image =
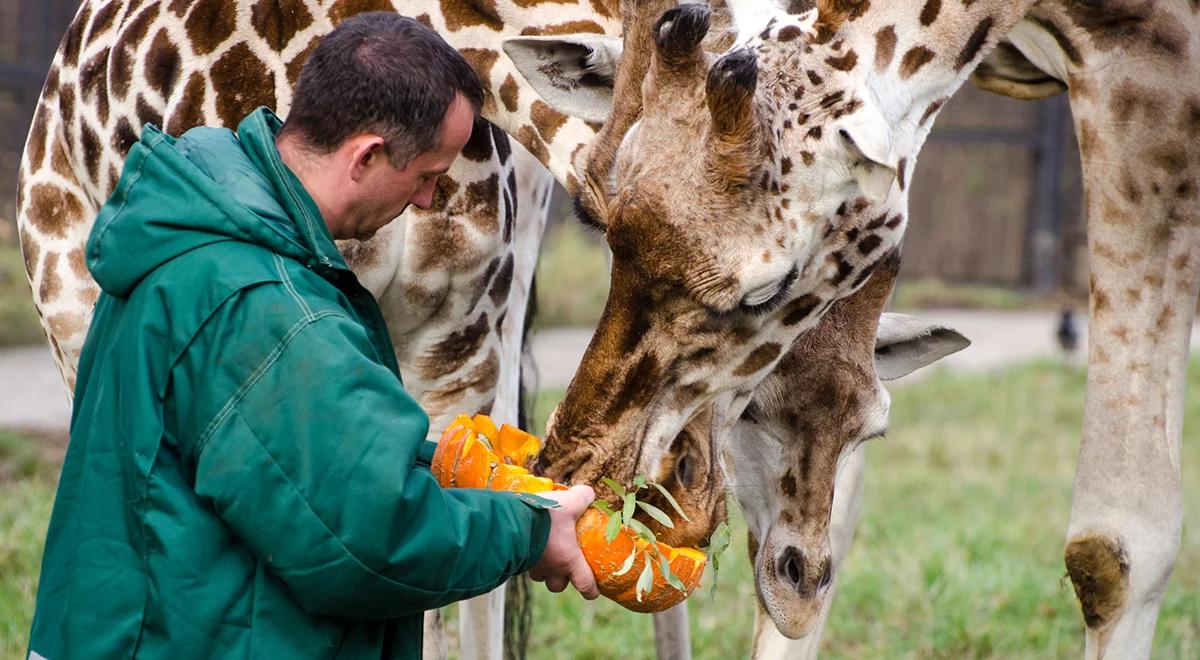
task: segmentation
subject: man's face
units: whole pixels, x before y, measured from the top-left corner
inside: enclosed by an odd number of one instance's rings
[[[437,178],[446,173],[470,138],[475,115],[470,103],[459,94],[451,104],[443,120],[441,139],[436,147],[417,156],[403,169],[395,169],[382,146],[367,150],[360,158],[360,171],[354,203],[348,207],[348,222],[344,225],[352,235],[335,237],[365,240],[398,216],[411,204],[421,208],[428,208],[432,201]]]

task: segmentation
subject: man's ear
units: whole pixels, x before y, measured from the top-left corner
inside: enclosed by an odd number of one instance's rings
[[[897,176],[896,168],[891,159],[891,136],[886,120],[873,106],[867,104],[858,111],[849,115],[838,124],[838,131],[851,158],[854,175],[865,197],[873,204],[881,203],[886,199]]]
[[[970,346],[970,341],[956,330],[935,324],[929,324],[907,314],[883,313],[877,331],[875,350],[876,375],[883,381],[895,380]]]
[[[368,133],[364,133],[350,138],[345,141],[342,148],[349,150],[349,166],[351,179],[358,182],[368,169],[379,159],[384,159],[388,157],[383,137]]]
[[[518,70],[545,102],[562,113],[588,121],[603,123],[609,116],[613,103],[613,86],[623,46],[621,38],[597,34],[584,33],[580,34],[534,37],[514,37],[503,40],[503,48]]]

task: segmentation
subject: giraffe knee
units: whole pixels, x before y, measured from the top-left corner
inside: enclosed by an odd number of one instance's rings
[[[1087,534],[1071,540],[1067,545],[1064,553],[1066,568],[1082,610],[1086,625],[1093,630],[1103,629],[1116,620],[1124,608],[1128,592],[1129,563],[1128,556],[1119,542],[1105,535]]]

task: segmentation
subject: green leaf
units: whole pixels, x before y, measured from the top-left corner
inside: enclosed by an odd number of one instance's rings
[[[730,541],[731,531],[727,523],[722,522],[714,531],[710,538],[710,542],[706,552],[708,559],[711,563],[713,568],[713,577],[709,595],[711,600],[715,600],[715,596],[719,574],[719,559],[722,553],[728,548]]]
[[[623,508],[621,516],[623,521],[627,524],[631,521],[635,508],[636,499],[635,498],[634,493],[629,493],[624,496]]]
[[[613,480],[607,477],[600,480],[606,485],[619,497],[623,498],[627,495],[625,489],[619,484]]]
[[[707,555],[713,566],[714,571],[719,570],[719,559],[721,555],[729,546],[731,533],[729,526],[723,522],[714,531],[710,538],[710,543],[707,551]]]
[[[647,593],[653,588],[653,572],[652,565],[647,556],[644,568],[637,582],[635,595],[638,602],[642,602],[642,594]]]
[[[652,544],[657,543],[656,535],[647,527],[642,522],[632,519],[626,524],[643,539]]]
[[[671,571],[669,562],[664,554],[658,552],[660,570],[668,584],[681,592],[686,591],[686,587],[678,577]]]
[[[593,502],[592,507],[597,509],[603,512],[611,517],[614,513],[611,507],[607,501],[603,500],[597,500]]]
[[[633,479],[633,484],[635,485],[637,490],[639,490],[645,487],[647,482],[647,478],[643,475],[638,475]]]
[[[666,513],[652,505],[639,501],[636,505],[657,521],[666,527],[672,529],[674,528],[674,524]]]
[[[612,574],[613,577],[621,576],[628,572],[632,567],[638,552],[636,548],[630,552],[630,553],[618,571]]]
[[[678,503],[672,495],[661,485],[657,483],[651,483],[655,488],[659,490],[668,501],[677,513],[687,522],[691,522]]]
[[[610,515],[608,524],[606,525],[605,534],[606,542],[610,544],[616,539],[620,532],[621,528],[621,518],[614,513]]]

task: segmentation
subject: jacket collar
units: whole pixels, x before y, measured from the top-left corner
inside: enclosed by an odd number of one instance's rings
[[[275,141],[283,122],[266,106],[257,109],[244,118],[237,128],[238,137],[246,154],[275,188],[278,200],[296,223],[303,241],[313,254],[313,261],[327,267],[348,270],[348,266],[339,252],[315,202],[297,177],[283,162]]]

